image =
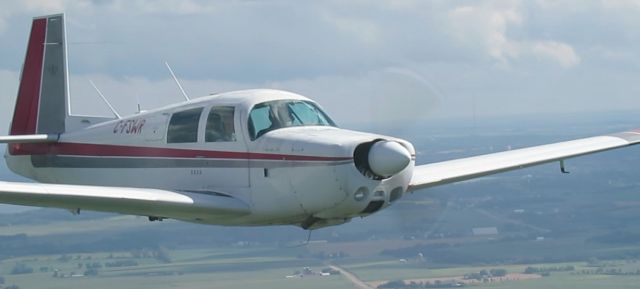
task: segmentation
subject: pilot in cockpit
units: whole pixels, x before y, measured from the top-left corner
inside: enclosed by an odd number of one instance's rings
[[[279,119],[277,115],[278,114],[278,110],[275,106],[275,104],[271,104],[270,106],[269,104],[269,110],[268,117],[270,124],[268,127],[263,129],[258,132],[257,136],[260,136],[267,132],[283,127],[281,124]]]
[[[289,127],[293,125],[293,117],[289,108],[288,105],[284,104],[280,104],[275,106],[276,111],[277,109],[277,114],[278,120],[282,128],[283,127]],[[272,109],[274,108],[272,105]]]
[[[249,134],[252,140],[256,139],[268,132],[282,128],[298,126],[336,126],[317,106],[310,102],[294,100],[275,100],[258,104],[253,107],[250,113],[249,120]]]

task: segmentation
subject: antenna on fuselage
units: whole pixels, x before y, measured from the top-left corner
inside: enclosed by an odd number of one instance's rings
[[[165,60],[165,64],[171,75],[178,87],[185,99],[188,101],[190,100],[189,96],[188,96],[177,78],[174,73],[169,64]]]
[[[138,114],[142,112],[144,112],[141,108],[141,103],[140,98],[138,94],[135,94],[136,101],[137,105],[137,110],[136,114]]]
[[[96,91],[100,97],[107,105],[113,114],[119,119],[123,118],[121,116],[115,109],[102,93],[97,87],[92,80],[89,80],[90,83]]]

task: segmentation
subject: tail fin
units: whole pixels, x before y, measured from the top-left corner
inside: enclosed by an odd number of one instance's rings
[[[18,94],[10,130],[10,135],[58,134],[65,132],[65,123],[68,113],[67,105],[68,97],[66,37],[64,14],[52,15],[33,18],[31,31],[19,86]]]

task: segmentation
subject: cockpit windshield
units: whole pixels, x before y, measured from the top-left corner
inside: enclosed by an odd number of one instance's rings
[[[255,140],[264,134],[270,131],[281,128],[296,126],[336,126],[334,122],[318,107],[314,103],[300,100],[279,100],[275,101],[265,102],[254,106],[249,115],[248,129],[251,140]]]

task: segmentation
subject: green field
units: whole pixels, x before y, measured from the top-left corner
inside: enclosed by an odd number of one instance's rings
[[[212,250],[182,250],[168,251],[172,262],[164,263],[152,258],[132,258],[130,252],[112,252],[85,254],[70,254],[70,260],[60,260],[61,255],[35,256],[3,260],[0,264],[0,274],[6,277],[6,284],[15,284],[23,288],[56,288],[217,288],[244,288],[250,287],[271,288],[350,288],[350,284],[340,276],[313,276],[289,279],[284,277],[309,265],[318,270],[322,264],[300,260],[285,254],[278,256],[263,256],[274,254],[273,249],[257,248],[225,248]],[[81,268],[78,264],[115,262],[116,261],[135,261],[139,265],[133,266],[109,268],[105,267],[99,268],[97,276],[77,276],[86,270],[84,264]],[[12,275],[11,270],[19,263],[35,269],[36,273]],[[54,271],[65,277],[53,277]],[[39,272],[42,268],[48,272]]]
[[[584,262],[480,266],[434,268],[413,262],[379,258],[365,259],[348,259],[331,262],[297,258],[292,250],[284,248],[263,247],[243,248],[226,247],[213,249],[179,249],[166,251],[172,261],[168,263],[151,257],[133,258],[131,252],[111,252],[68,254],[65,259],[60,255],[45,255],[6,259],[0,262],[0,275],[5,276],[5,285],[15,284],[23,288],[233,288],[352,288],[357,288],[342,275],[322,276],[307,276],[300,278],[288,278],[284,277],[307,266],[317,271],[333,263],[353,273],[364,282],[462,276],[485,269],[500,268],[505,269],[510,273],[522,273],[527,266],[544,267],[574,266],[576,270],[569,272],[553,272],[547,277],[530,280],[496,282],[473,285],[468,287],[480,288],[636,288],[640,281],[640,276],[613,276],[604,274],[580,275],[581,270],[597,270]],[[115,261],[135,261],[138,265],[123,267],[100,267],[97,276],[71,276],[83,273],[88,263],[106,263]],[[636,261],[623,261],[609,260],[599,262],[604,270],[615,269],[624,272],[635,272],[640,269],[640,263]],[[34,273],[13,275],[11,271],[17,264],[23,264],[34,269]]]

